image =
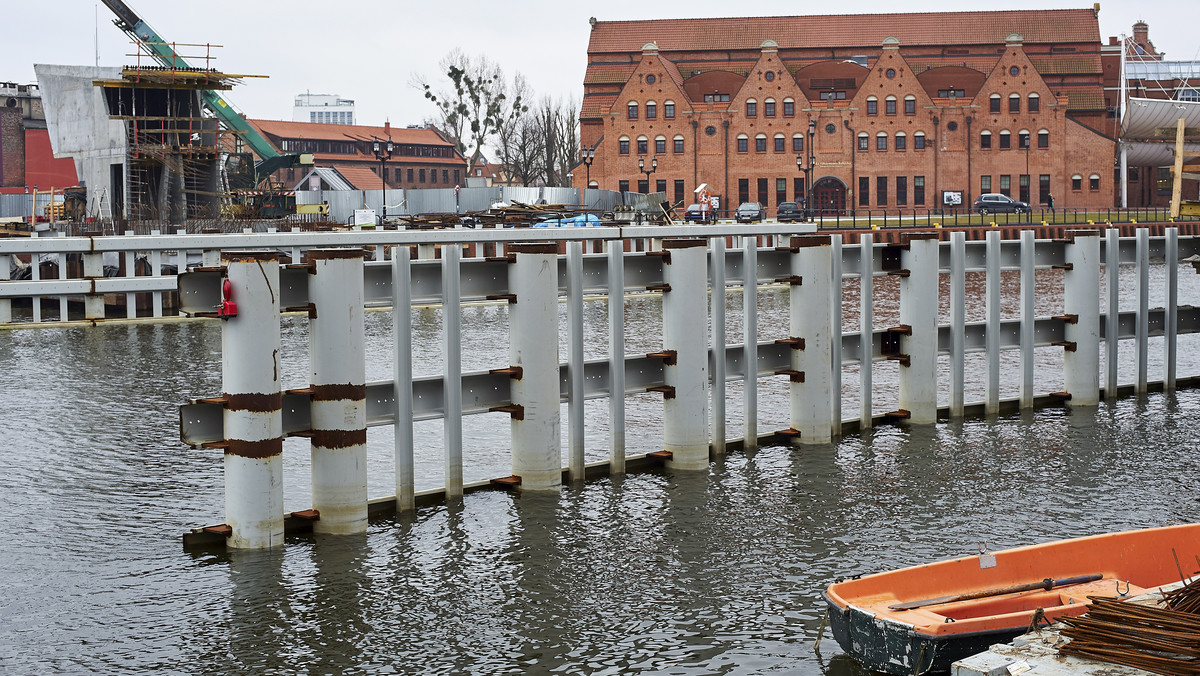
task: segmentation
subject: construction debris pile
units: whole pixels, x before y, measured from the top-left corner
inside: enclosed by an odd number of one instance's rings
[[[1059,652],[1133,667],[1155,673],[1176,676],[1200,675],[1200,578],[1176,590],[1164,594],[1163,607],[1136,604],[1098,597],[1090,597],[1089,612],[1081,617],[1061,619],[1068,627],[1060,633],[1071,641],[1058,647]]]

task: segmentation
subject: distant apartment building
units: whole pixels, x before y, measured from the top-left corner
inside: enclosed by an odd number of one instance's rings
[[[328,124],[355,125],[354,100],[341,98],[338,94],[321,94],[301,93],[295,97],[292,121]]]
[[[392,127],[387,123],[383,127],[250,119],[249,123],[282,153],[313,153],[317,168],[333,168],[356,189],[380,189],[384,180],[389,188],[450,188],[462,185],[466,174],[466,160],[453,143],[445,138],[435,128],[419,127]],[[307,168],[281,169],[271,176],[274,181],[291,189],[310,172]],[[392,156],[382,164],[373,152],[376,140],[383,148],[390,139],[392,146]]]

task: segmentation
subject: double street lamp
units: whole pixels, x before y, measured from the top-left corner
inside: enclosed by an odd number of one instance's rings
[[[386,218],[386,161],[391,158],[394,150],[394,145],[390,138],[385,143],[381,143],[379,139],[375,138],[372,149],[375,156],[381,163],[381,179],[383,192],[382,197],[382,215],[381,224]]]
[[[813,144],[816,127],[816,120],[810,120],[808,125],[807,142],[807,162],[805,162],[805,156],[797,155],[796,160],[798,169],[804,173],[805,177],[805,211],[811,219],[812,209],[812,188],[811,177],[815,164],[815,158]]]
[[[650,175],[656,171],[657,167],[657,157],[652,157],[650,168],[646,170],[645,165],[644,158],[640,157],[638,159],[638,164],[639,172],[646,175],[646,193],[651,192],[649,183]]]
[[[586,189],[590,187],[590,167],[594,161],[595,155],[595,150],[596,146],[582,150],[582,161],[585,166],[586,175],[584,188]]]

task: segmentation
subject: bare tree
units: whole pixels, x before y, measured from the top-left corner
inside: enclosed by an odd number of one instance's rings
[[[456,142],[460,151],[468,158],[468,175],[472,172],[488,140],[507,124],[512,124],[527,111],[520,93],[511,94],[500,67],[485,56],[471,57],[456,49],[443,58],[440,64],[451,84],[451,89],[435,92],[432,85],[418,78],[413,81],[424,90],[424,96],[437,106],[441,121],[440,128]]]

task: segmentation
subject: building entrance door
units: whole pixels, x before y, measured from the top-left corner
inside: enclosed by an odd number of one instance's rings
[[[813,187],[813,207],[818,215],[845,215],[846,201],[846,187],[839,179],[827,177],[816,182]]]

